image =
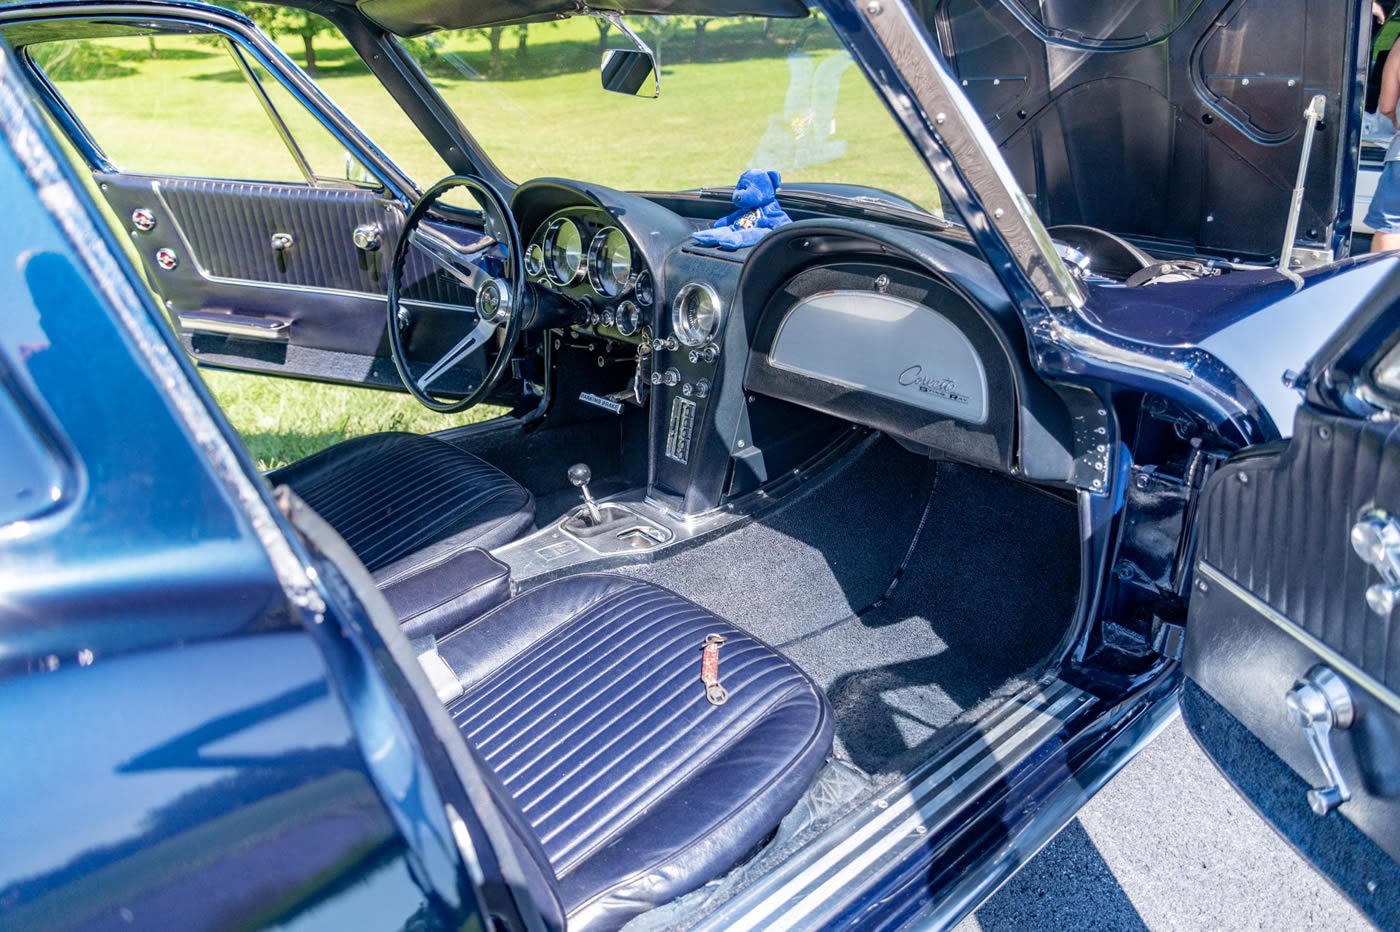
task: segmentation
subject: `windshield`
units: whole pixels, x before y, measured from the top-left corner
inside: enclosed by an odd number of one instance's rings
[[[637,98],[602,91],[599,72],[602,49],[632,47],[604,18],[577,17],[557,22],[443,32],[403,42],[460,119],[505,174],[516,181],[547,175],[573,177],[621,189],[671,191],[732,185],[742,171],[752,168],[780,171],[784,185],[800,182],[837,183],[879,189],[910,203],[900,205],[943,216],[938,186],[823,17],[817,12],[802,20],[629,16],[626,21],[658,55],[661,65],[659,99]],[[854,196],[869,192],[838,190],[831,193]]]

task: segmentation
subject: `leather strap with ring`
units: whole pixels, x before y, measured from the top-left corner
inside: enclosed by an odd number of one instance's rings
[[[701,680],[705,687],[705,694],[708,701],[715,706],[723,705],[727,700],[728,695],[726,689],[720,684],[718,674],[719,649],[727,641],[723,635],[712,633],[706,637],[702,650],[702,667]]]

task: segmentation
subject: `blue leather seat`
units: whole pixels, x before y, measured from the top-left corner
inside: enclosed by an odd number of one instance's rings
[[[775,650],[676,594],[646,583],[611,575],[581,575],[550,582],[512,599],[438,641],[438,650],[465,690],[447,708],[476,753],[499,779],[498,798],[521,842],[523,855],[535,862],[532,894],[550,926],[574,931],[618,928],[633,916],[700,886],[731,868],[763,842],[802,795],[831,751],[832,720],[824,695],[806,675]],[[710,705],[700,679],[702,644],[710,632],[725,636],[718,675],[729,696],[724,705]]]
[[[272,485],[287,484],[338,532],[382,585],[426,564],[439,562],[468,547],[490,549],[515,539],[534,527],[534,499],[530,492],[490,464],[440,439],[408,433],[388,432],[347,440],[266,475]]]

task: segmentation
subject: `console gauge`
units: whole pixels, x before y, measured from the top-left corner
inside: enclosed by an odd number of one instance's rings
[[[543,238],[544,268],[550,281],[559,286],[568,286],[577,281],[584,273],[583,241],[578,227],[573,221],[566,218],[559,218],[550,223]]]
[[[638,305],[631,300],[621,302],[616,311],[616,325],[619,332],[625,336],[633,336],[641,329],[642,321],[642,312]]]
[[[687,346],[698,346],[712,339],[718,331],[721,321],[722,307],[719,297],[712,286],[703,282],[691,282],[683,287],[677,294],[672,307],[672,332],[681,343]]]

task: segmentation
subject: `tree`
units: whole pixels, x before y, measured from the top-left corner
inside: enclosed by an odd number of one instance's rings
[[[694,55],[697,59],[703,57],[706,47],[706,27],[711,18],[703,17],[696,17],[694,21],[695,38],[694,39]]]
[[[529,24],[519,24],[515,28],[517,39],[516,59],[523,61],[528,57],[528,38]]]
[[[225,5],[248,17],[274,40],[281,35],[296,35],[302,38],[306,72],[313,74],[318,73],[314,42],[315,37],[322,34],[335,32],[335,28],[329,21],[314,13],[304,10],[245,0],[230,0]]]
[[[598,30],[598,48],[600,52],[607,50],[607,37],[612,25],[610,21],[600,16],[595,16],[592,18],[596,29]]]
[[[504,68],[501,56],[501,43],[506,26],[498,25],[485,30],[490,46],[490,54],[489,73],[496,75],[502,74]]]

